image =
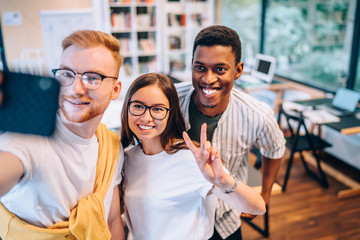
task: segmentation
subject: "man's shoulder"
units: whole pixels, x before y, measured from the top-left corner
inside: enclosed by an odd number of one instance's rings
[[[175,85],[177,92],[179,96],[180,97],[185,96],[193,87],[191,82],[182,82],[180,83],[176,83]]]
[[[246,111],[247,113],[252,112],[253,114],[260,115],[267,115],[272,113],[273,112],[270,106],[264,102],[262,102],[250,95],[237,89],[233,89],[232,92],[232,109],[237,112],[242,113],[240,112]]]

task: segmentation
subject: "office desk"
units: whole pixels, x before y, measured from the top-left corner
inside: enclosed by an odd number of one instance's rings
[[[274,111],[276,114],[279,110],[279,106],[283,100],[283,95],[284,91],[292,88],[292,86],[290,83],[281,81],[274,80],[269,84],[265,83],[251,86],[241,85],[240,82],[235,82],[235,86],[239,88],[243,91],[247,93],[263,90],[269,90],[276,93],[276,98],[274,102]],[[239,81],[241,80],[236,80]]]
[[[327,123],[323,124],[338,131],[345,135],[348,135],[360,133],[360,119],[355,116],[360,113],[360,108],[357,108],[354,114],[349,115],[340,117],[340,121],[339,122]],[[327,103],[331,103],[332,99],[328,98],[321,98],[317,99],[314,99],[302,101],[296,101],[296,103],[299,103],[305,106],[317,107],[315,106],[317,105]]]
[[[347,175],[343,173],[323,162],[322,163],[322,167],[324,172],[350,188],[350,189],[343,190],[338,192],[338,198],[341,199],[349,197],[358,196],[360,195],[360,183],[355,181],[347,176]],[[360,119],[355,116],[360,114],[360,109],[358,107],[354,114],[346,116],[340,117],[340,122],[326,123],[322,124],[327,126],[345,135],[348,135],[360,133]],[[313,107],[319,104],[327,103],[332,101],[332,99],[326,98],[321,98],[319,99],[314,99],[302,101],[297,101],[295,102],[307,106],[311,106]],[[310,154],[308,154],[306,159],[310,160],[309,164],[315,164],[315,160],[311,158]]]

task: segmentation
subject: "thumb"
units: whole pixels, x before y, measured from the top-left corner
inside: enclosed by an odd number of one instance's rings
[[[223,166],[222,164],[220,155],[217,149],[213,147],[212,148],[211,156],[212,158],[212,164],[215,172],[219,173],[223,170]]]

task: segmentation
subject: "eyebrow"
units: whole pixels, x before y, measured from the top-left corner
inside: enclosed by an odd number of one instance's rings
[[[231,65],[227,63],[217,63],[216,62],[215,67],[224,66],[226,66],[227,67]],[[194,61],[193,64],[206,65],[202,62],[198,61]]]
[[[64,69],[70,70],[75,72],[79,74],[88,73],[93,73],[100,74],[106,76],[106,74],[105,74],[101,71],[97,71],[89,70],[82,72],[81,73],[71,68],[61,64],[59,67],[59,68]]]
[[[169,108],[165,105],[167,104],[160,103],[157,103],[152,105],[148,105],[143,102],[144,101],[137,100],[133,100],[129,102],[135,102],[140,103],[146,106],[152,107],[157,106],[163,106]]]

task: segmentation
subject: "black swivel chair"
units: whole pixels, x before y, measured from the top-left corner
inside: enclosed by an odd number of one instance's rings
[[[289,158],[286,172],[284,182],[282,186],[283,193],[286,189],[286,188],[295,153],[299,152],[301,160],[303,164],[305,169],[311,177],[320,182],[323,187],[328,187],[329,185],[320,164],[320,158],[318,157],[317,150],[322,150],[327,147],[330,147],[331,145],[318,136],[309,132],[307,128],[305,123],[303,114],[300,112],[295,112],[285,111],[282,105],[280,105],[278,120],[279,125],[282,116],[284,116],[290,133],[290,137],[286,137],[286,145],[291,151],[290,158]],[[304,151],[311,151],[316,160],[317,166],[318,174],[311,170],[308,166],[306,162],[302,153]],[[296,131],[291,123],[297,125]],[[301,129],[305,130],[301,135]]]

